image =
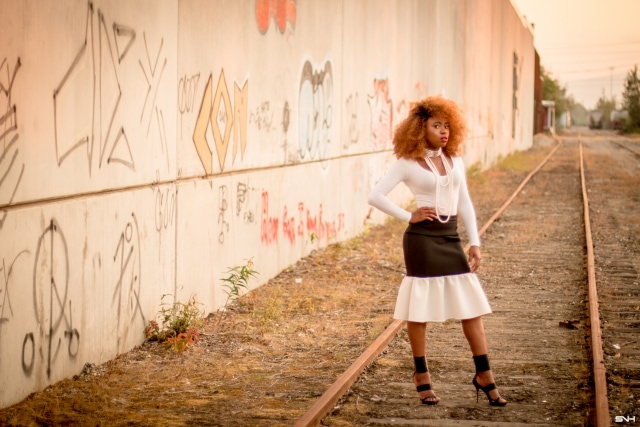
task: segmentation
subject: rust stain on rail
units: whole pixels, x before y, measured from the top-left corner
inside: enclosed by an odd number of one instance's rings
[[[591,328],[591,341],[593,364],[593,371],[595,387],[595,418],[597,427],[606,427],[610,426],[610,418],[607,394],[606,371],[602,343],[602,331],[600,323],[598,298],[596,285],[595,264],[595,259],[589,213],[589,203],[586,186],[582,144],[580,139],[579,151],[580,155],[580,171],[584,210],[584,217],[587,253],[589,316]]]

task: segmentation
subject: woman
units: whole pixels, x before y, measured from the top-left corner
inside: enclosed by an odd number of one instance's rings
[[[398,159],[373,189],[368,200],[369,204],[394,217],[409,222],[403,238],[403,246],[406,274],[400,286],[396,303],[394,318],[407,321],[407,331],[414,359],[415,369],[413,380],[423,404],[436,405],[440,400],[431,388],[431,380],[426,361],[426,321],[441,321],[453,318],[461,320],[463,331],[472,351],[476,374],[472,382],[477,393],[482,389],[492,406],[504,406],[507,402],[498,393],[490,367],[482,316],[492,312],[487,299],[475,273],[481,264],[480,244],[474,210],[467,188],[464,165],[460,153],[467,128],[463,115],[455,103],[440,96],[426,98],[412,106],[408,116],[397,128],[393,139],[394,153]],[[406,211],[386,197],[401,181],[413,192],[418,208],[412,212]],[[457,230],[457,213],[461,218],[470,240],[469,259],[466,259]]]

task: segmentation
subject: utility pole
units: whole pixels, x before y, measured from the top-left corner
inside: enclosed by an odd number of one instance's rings
[[[614,67],[609,67],[610,69],[610,95],[612,102],[614,98],[613,99],[612,84],[612,75]]]

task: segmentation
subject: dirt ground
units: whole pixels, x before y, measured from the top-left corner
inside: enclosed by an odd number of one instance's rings
[[[357,237],[315,252],[290,267],[264,285],[238,299],[227,312],[210,314],[201,330],[200,341],[182,353],[174,353],[155,343],[145,343],[101,366],[87,364],[82,373],[31,395],[20,403],[0,411],[0,425],[23,426],[51,426],[68,425],[91,426],[291,426],[383,330],[390,323],[398,284],[404,271],[400,241],[405,224],[391,220],[381,226],[373,226]],[[537,136],[533,149],[510,156],[488,171],[469,174],[469,183],[480,226],[486,221],[551,149],[555,141],[545,136]]]

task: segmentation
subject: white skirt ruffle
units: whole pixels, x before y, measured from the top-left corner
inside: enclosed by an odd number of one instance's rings
[[[426,277],[422,278],[405,276],[399,288],[394,315],[395,319],[417,322],[441,322],[451,319],[469,319],[491,313],[491,308],[483,289],[475,273],[463,273],[465,274],[435,277]]]

